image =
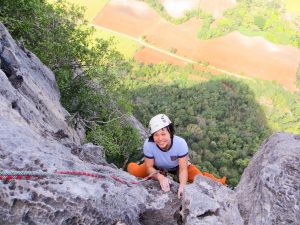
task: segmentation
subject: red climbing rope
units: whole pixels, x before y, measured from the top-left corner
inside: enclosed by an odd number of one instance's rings
[[[4,171],[0,170],[0,180],[11,181],[9,180],[18,179],[24,179],[28,180],[31,179],[35,179],[35,180],[47,177],[53,177],[74,176],[87,176],[100,179],[107,178],[111,178],[123,184],[130,186],[130,184],[138,184],[151,178],[153,174],[151,174],[143,179],[142,179],[138,181],[127,182],[118,177],[114,175],[110,175],[110,176],[102,174],[86,172],[76,171],[59,171],[52,173],[43,172],[25,171]]]

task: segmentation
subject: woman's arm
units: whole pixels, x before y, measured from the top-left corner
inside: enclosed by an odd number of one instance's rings
[[[179,183],[178,194],[178,198],[180,198],[183,194],[185,184],[186,185],[188,177],[188,156],[186,156],[178,159],[179,167]]]
[[[146,167],[148,175],[153,174],[152,177],[153,178],[159,181],[161,187],[163,191],[170,191],[169,179],[163,175],[159,173],[159,171],[154,168],[154,159],[151,159],[144,157]]]
[[[154,167],[154,159],[149,159],[151,158],[144,157],[144,161],[146,166],[146,168],[148,175],[153,174],[152,177],[156,179],[158,178],[156,177],[158,172]]]

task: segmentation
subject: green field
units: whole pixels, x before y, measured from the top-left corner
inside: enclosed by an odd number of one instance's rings
[[[135,53],[141,46],[134,41],[131,40],[127,38],[117,35],[111,33],[107,31],[101,30],[101,28],[94,28],[96,29],[95,34],[94,34],[96,38],[100,38],[106,40],[113,38],[115,45],[114,45],[119,52],[123,54],[126,59],[132,59]]]
[[[300,13],[300,1],[298,0],[286,0],[286,8],[287,12],[292,13]]]
[[[109,1],[107,0],[68,0],[68,2],[75,4],[79,6],[83,6],[85,9],[85,18],[90,22],[94,21],[93,20],[96,16],[102,9],[106,4]]]
[[[126,57],[124,58],[131,59],[134,55],[134,54],[140,47],[137,43],[124,37],[118,36],[120,35],[113,34],[107,31],[105,31],[100,28],[95,28],[96,30],[95,34],[95,38],[101,38],[106,40],[112,38],[114,39],[116,49],[120,52]],[[70,2],[77,5],[82,6],[85,8],[85,18],[92,24],[93,20],[97,15],[103,8],[109,0],[67,0]]]

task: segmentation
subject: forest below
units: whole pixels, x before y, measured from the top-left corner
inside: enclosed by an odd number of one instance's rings
[[[235,186],[249,161],[261,144],[272,132],[281,131],[296,133],[300,133],[300,122],[299,93],[290,93],[277,84],[267,81],[239,79],[224,75],[216,77],[206,72],[194,70],[192,65],[181,67],[164,64],[156,65],[144,65],[131,60],[127,60],[115,49],[113,40],[106,41],[102,39],[94,40],[93,35],[94,30],[88,26],[83,16],[83,10],[64,1],[60,1],[55,4],[50,4],[46,1],[36,0],[25,1],[21,0],[10,1],[0,0],[0,20],[9,30],[13,37],[34,53],[55,73],[61,94],[61,101],[63,105],[71,114],[69,121],[75,127],[78,120],[84,123],[87,132],[86,141],[101,145],[105,148],[107,160],[124,169],[128,162],[138,160],[142,156],[141,149],[143,141],[139,133],[126,119],[126,115],[134,114],[147,128],[149,118],[158,113],[165,113],[174,121],[176,133],[186,139],[191,150],[190,156],[194,163],[203,171],[211,172],[219,176],[227,175],[229,185]],[[300,77],[299,68],[296,76]]]

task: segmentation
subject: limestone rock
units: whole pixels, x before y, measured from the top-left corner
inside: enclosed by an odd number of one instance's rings
[[[239,183],[236,190],[236,194],[240,210],[242,215],[245,220],[245,224],[253,225],[286,224],[299,224],[300,218],[300,136],[291,134],[281,133],[275,133],[265,142],[255,155],[248,166],[245,170]]]
[[[182,205],[181,213],[186,224],[193,225],[233,225],[243,225],[243,220],[239,212],[237,203],[233,191],[219,183],[213,181],[206,177],[198,175],[193,183],[193,184],[188,185],[185,191],[185,196]]]
[[[70,128],[66,122],[66,117],[68,113],[61,105],[59,101],[60,96],[53,72],[48,68],[32,53],[23,48],[20,48],[11,37],[4,26],[0,23],[0,49],[1,71],[0,79],[1,85],[1,106],[0,110],[1,116],[20,125],[29,127],[37,132],[41,135],[49,135],[61,140],[66,137],[71,141],[77,144],[81,143],[78,132]]]

